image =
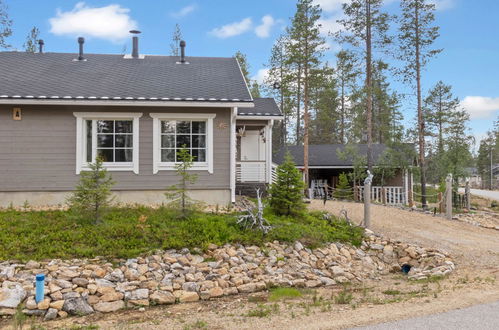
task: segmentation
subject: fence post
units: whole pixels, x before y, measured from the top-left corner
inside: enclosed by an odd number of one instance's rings
[[[382,200],[382,204],[385,205],[386,205],[387,200],[386,199],[386,191],[385,187],[382,187],[381,190]]]
[[[444,205],[443,200],[443,196],[442,192],[438,192],[438,196],[439,212],[440,214],[443,213],[443,207]]]
[[[369,170],[367,171],[368,175],[364,181],[364,225],[365,229],[370,227],[370,215],[371,193],[371,189],[372,179],[373,175],[371,174]]]
[[[466,207],[469,212],[471,209],[471,200],[470,187],[470,183],[468,179],[466,182],[465,190],[466,206]]]
[[[452,174],[448,173],[446,180],[446,217],[448,220],[452,220]]]

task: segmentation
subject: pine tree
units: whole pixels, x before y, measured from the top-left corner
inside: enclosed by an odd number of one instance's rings
[[[288,30],[289,38],[289,46],[290,55],[289,62],[298,66],[298,78],[296,82],[298,86],[303,82],[303,122],[304,120],[303,133],[304,161],[304,175],[305,187],[308,187],[309,179],[308,156],[310,113],[309,115],[310,103],[310,94],[312,86],[311,82],[312,78],[312,71],[320,66],[320,60],[326,48],[324,38],[320,36],[319,27],[319,20],[321,16],[321,10],[319,5],[314,5],[312,0],[298,0],[295,14]],[[298,101],[296,106],[300,107],[300,102]],[[299,112],[297,118],[299,124]]]
[[[180,56],[180,42],[182,39],[182,35],[180,27],[181,26],[177,23],[175,26],[174,31],[172,37],[172,41],[170,44],[170,55],[173,56]]]
[[[249,86],[251,80],[249,74],[250,76],[250,67],[248,63],[246,54],[242,53],[241,51],[237,51],[234,56],[237,60],[239,64],[242,73],[248,86]]]
[[[35,53],[37,48],[36,46],[38,41],[40,32],[38,28],[37,27],[33,27],[28,35],[24,44],[23,45],[24,50],[27,52],[31,53]]]
[[[400,24],[398,38],[398,42],[400,50],[398,58],[406,63],[400,72],[405,82],[416,88],[417,104],[419,160],[422,200],[423,208],[427,208],[426,197],[425,143],[425,121],[422,106],[421,77],[422,71],[430,59],[442,50],[430,48],[439,35],[439,27],[433,26],[434,18],[435,5],[427,0],[401,0],[401,5],[402,15],[399,20]]]
[[[364,86],[365,96],[366,120],[367,125],[366,132],[366,138],[368,146],[367,151],[367,166],[370,171],[373,165],[372,148],[373,136],[372,100],[373,96],[372,85],[372,58],[373,48],[383,50],[386,45],[391,43],[391,39],[387,34],[389,27],[390,16],[380,10],[384,0],[353,0],[342,5],[346,18],[337,21],[345,28],[334,35],[341,42],[348,43],[355,47],[362,48],[363,56],[365,60],[365,82]]]
[[[347,143],[347,136],[351,125],[352,119],[351,107],[347,106],[350,101],[350,95],[356,88],[357,79],[360,73],[361,72],[357,69],[358,63],[354,53],[347,50],[342,50],[336,54],[336,67],[335,74],[338,84],[340,108],[339,109],[340,113],[339,130],[340,138],[339,143],[343,144]]]
[[[349,184],[347,175],[345,173],[341,173],[339,176],[339,180],[334,190],[333,197],[341,200],[352,199],[353,195],[350,184]]]
[[[270,196],[269,200],[270,206],[275,213],[279,215],[299,215],[303,213],[305,209],[305,206],[303,202],[303,190],[304,186],[300,172],[293,161],[291,156],[288,152],[283,163],[277,167],[277,179],[271,186],[269,190]]]
[[[12,35],[12,21],[9,17],[7,10],[8,8],[3,2],[3,0],[0,0],[0,48],[4,48],[5,49],[10,48],[10,46],[7,42],[6,39]]]
[[[183,148],[177,151],[177,162],[175,165],[175,169],[176,173],[179,178],[179,184],[170,186],[165,194],[165,195],[170,201],[169,205],[180,208],[181,212],[181,216],[183,219],[187,218],[191,210],[195,203],[188,195],[188,184],[194,184],[197,180],[197,175],[190,173],[190,169],[193,165],[194,158],[190,153],[189,149]]]
[[[90,171],[82,171],[80,174],[80,181],[72,195],[68,200],[68,204],[69,208],[81,217],[89,217],[94,220],[95,223],[100,223],[104,212],[112,204],[111,189],[114,184],[114,182],[103,165],[102,159],[99,156],[94,163],[89,164]]]

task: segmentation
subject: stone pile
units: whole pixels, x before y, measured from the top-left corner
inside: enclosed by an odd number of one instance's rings
[[[311,288],[367,279],[381,279],[381,275],[399,271],[410,266],[409,278],[419,279],[434,275],[446,275],[455,268],[447,253],[384,239],[369,231],[360,248],[338,243],[334,243],[312,250],[305,248],[299,241],[291,245],[277,242],[267,243],[264,247],[233,245],[218,247],[211,244],[205,253],[191,253],[188,249],[159,251],[151,255],[127,260],[116,266],[99,258],[87,260],[53,260],[46,262],[30,261],[26,263],[6,262],[0,263],[0,315],[13,315],[21,305],[24,314],[41,316],[48,320],[69,315],[85,315],[97,312],[107,313],[130,307],[189,302],[264,290],[270,286],[287,286]],[[35,274],[41,273],[46,275],[45,299],[37,303],[34,297]]]

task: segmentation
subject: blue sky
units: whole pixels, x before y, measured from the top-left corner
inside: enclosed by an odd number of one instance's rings
[[[231,56],[238,50],[247,54],[253,76],[261,78],[274,41],[284,30],[295,10],[295,0],[257,0],[245,1],[223,0],[199,0],[195,1],[177,0],[88,0],[83,2],[70,0],[4,0],[14,24],[14,34],[8,41],[16,48],[20,49],[32,25],[38,27],[45,42],[46,51],[63,52],[77,52],[76,36],[85,36],[87,40],[85,47],[86,52],[101,53],[121,53],[125,46],[130,49],[128,30],[134,28],[141,30],[140,49],[144,54],[169,54],[171,37],[175,23],[179,23],[184,37],[187,42],[187,55],[206,56]],[[499,21],[496,16],[499,11],[499,0],[433,0],[437,4],[436,22],[441,28],[441,36],[435,47],[445,49],[428,67],[423,77],[423,90],[427,90],[439,80],[452,85],[455,95],[459,97],[472,117],[471,125],[474,135],[479,138],[491,127],[499,112]],[[324,31],[337,29],[336,19],[342,15],[340,9],[342,0],[316,0],[323,8],[322,26]],[[408,125],[412,123],[415,102],[413,98],[404,102],[403,111]],[[398,12],[398,0],[387,0],[386,10],[392,13]],[[339,47],[329,40],[331,47],[325,58],[332,58]],[[393,80],[394,87],[403,92],[409,91],[398,82]]]

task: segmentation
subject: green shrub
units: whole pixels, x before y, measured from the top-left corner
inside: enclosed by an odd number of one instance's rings
[[[343,200],[348,199],[353,199],[353,192],[351,187],[348,181],[348,177],[345,173],[341,173],[339,176],[339,180],[337,185],[334,191],[333,196],[335,198]]]
[[[277,179],[271,186],[269,191],[270,195],[269,201],[271,207],[277,215],[284,215],[288,216],[293,215],[299,215],[303,213],[305,209],[305,206],[303,202],[303,193],[304,185],[300,171],[296,167],[289,153],[285,157],[285,161],[277,167]]]

